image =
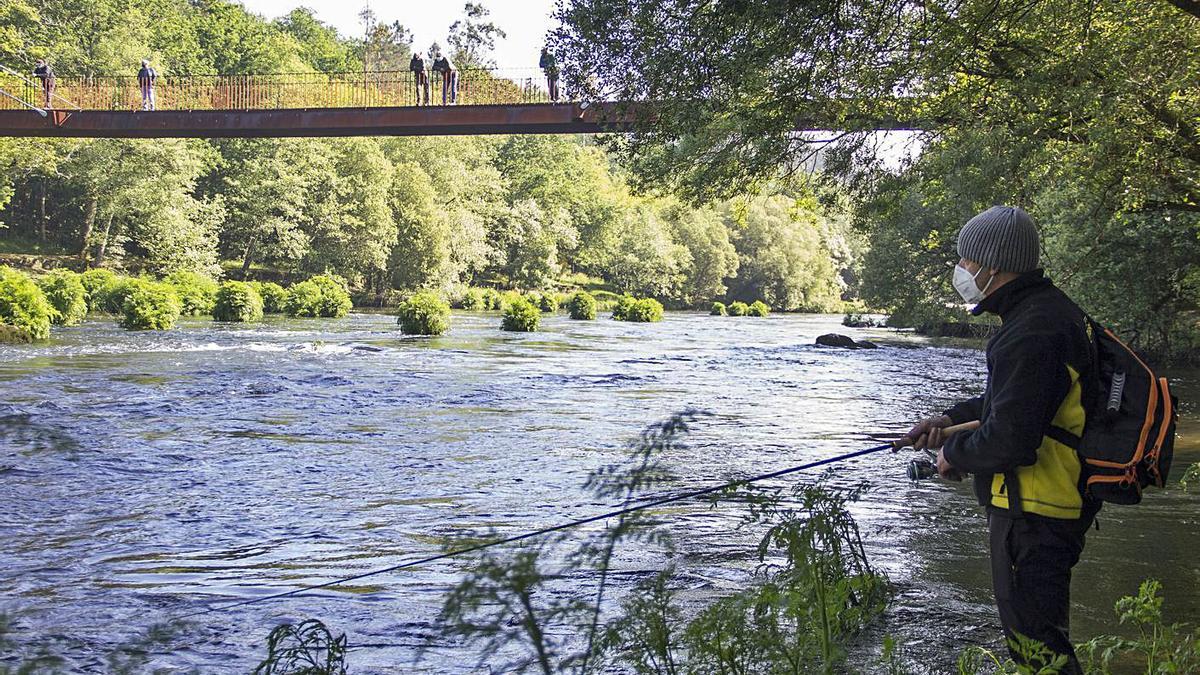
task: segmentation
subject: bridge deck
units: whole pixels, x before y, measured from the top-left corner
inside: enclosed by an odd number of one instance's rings
[[[620,117],[613,106],[582,107],[577,104],[551,104],[547,103],[432,107],[385,107],[253,110],[127,111],[86,110],[76,111],[51,111],[46,118],[31,110],[0,110],[0,136],[156,138],[161,137],[263,137],[380,135],[407,136],[423,135],[596,133],[621,130]]]

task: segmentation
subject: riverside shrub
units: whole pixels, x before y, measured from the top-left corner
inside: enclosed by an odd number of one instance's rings
[[[214,319],[219,321],[240,322],[249,322],[261,320],[264,313],[264,303],[262,298],[252,285],[244,282],[234,281],[228,281],[221,284],[216,293],[212,312]]]
[[[101,311],[100,303],[103,289],[116,281],[117,275],[109,269],[95,268],[83,272],[80,276],[80,281],[85,290],[85,297],[90,311]]]
[[[0,330],[0,341],[17,342],[27,342],[48,338],[53,317],[57,314],[56,310],[36,283],[26,275],[7,267],[0,267],[0,323],[8,327]]]
[[[76,325],[82,322],[88,311],[85,288],[80,280],[80,274],[67,270],[56,270],[38,280],[38,285],[55,311],[52,323],[59,325]]]
[[[422,292],[414,295],[400,305],[398,313],[398,320],[402,333],[412,335],[440,335],[446,332],[450,326],[451,309],[448,303],[437,294],[432,292]]]
[[[747,304],[740,301],[732,302],[728,307],[728,312],[730,316],[745,316],[749,308]]]
[[[340,318],[345,316],[352,307],[350,295],[343,281],[339,278],[332,275],[318,275],[294,285],[289,289],[286,304],[286,312],[293,317],[313,317]]]
[[[501,328],[506,331],[527,332],[532,332],[538,329],[541,311],[525,298],[519,296],[508,301],[502,320]]]
[[[217,282],[207,276],[191,271],[180,270],[171,273],[165,277],[164,281],[173,287],[180,301],[182,315],[191,316],[213,314],[218,288]]]
[[[543,293],[538,299],[538,307],[541,312],[549,313],[553,313],[558,310],[559,304],[556,296],[552,293]]]
[[[615,303],[612,310],[612,314],[611,319],[621,321],[626,320],[629,312],[636,300],[636,299],[629,295],[622,295],[616,299]]]
[[[98,305],[97,309],[105,313],[118,315],[122,313],[125,299],[140,280],[127,277],[118,276],[113,278],[111,282],[99,289],[96,297]]]
[[[770,312],[770,308],[767,304],[760,300],[756,300],[747,307],[746,314],[747,316],[760,317],[764,317],[768,316]]]
[[[571,296],[567,303],[567,307],[571,319],[580,320],[595,320],[597,311],[597,304],[595,298],[589,293],[585,291],[580,291]]]
[[[660,302],[652,298],[643,298],[635,301],[627,310],[623,320],[633,322],[659,322],[663,317],[664,308]]]
[[[713,302],[710,312],[710,315],[715,316],[725,316],[729,313],[725,304],[720,302]]]
[[[288,292],[281,286],[273,282],[250,282],[250,284],[259,294],[263,302],[263,309],[264,313],[281,313],[285,311],[286,303]]]
[[[475,311],[488,309],[484,291],[473,288],[468,288],[463,295],[460,301],[461,309],[469,311]]]
[[[167,330],[173,327],[181,314],[181,304],[173,286],[169,284],[140,279],[129,279],[124,285],[126,291],[123,303],[121,324],[124,328],[132,330]]]
[[[490,310],[502,310],[504,305],[503,295],[495,289],[488,288],[483,293],[483,309]]]

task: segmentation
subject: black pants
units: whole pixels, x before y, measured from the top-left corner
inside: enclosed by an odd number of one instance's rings
[[[1078,561],[1084,546],[1085,535],[1094,520],[1095,512],[1088,510],[1080,520],[1061,520],[1031,516],[1012,518],[997,512],[989,514],[989,527],[993,588],[1005,637],[1011,641],[1017,634],[1039,641],[1058,654],[1068,655],[1069,663],[1062,673],[1082,673],[1069,637],[1070,593],[1071,570]],[[1021,663],[1021,657],[1014,652],[1013,659]]]

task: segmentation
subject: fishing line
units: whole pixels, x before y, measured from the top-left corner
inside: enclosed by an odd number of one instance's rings
[[[212,612],[225,610],[293,596],[350,582],[448,559],[506,544],[513,543],[631,513],[710,494],[731,488],[780,477],[802,471],[894,448],[893,443],[889,442],[880,445],[800,465],[683,493],[620,509],[493,541],[477,544],[408,562],[314,585],[232,603],[208,607],[175,617],[175,619],[183,619]]]

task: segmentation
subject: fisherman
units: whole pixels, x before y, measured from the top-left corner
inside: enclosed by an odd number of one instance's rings
[[[1038,641],[1069,660],[1063,673],[1082,673],[1069,637],[1070,575],[1082,552],[1086,532],[1093,523],[1101,503],[1081,491],[1081,465],[1076,451],[1060,440],[1081,435],[1086,417],[1082,396],[1096,376],[1090,336],[1083,311],[1039,270],[1039,236],[1032,217],[1020,208],[997,205],[971,218],[959,232],[953,285],[975,315],[998,314],[1002,324],[986,348],[988,379],[983,395],[958,403],[942,414],[921,421],[905,436],[919,448],[940,448],[936,466],[941,477],[961,481],[963,473],[972,473],[976,497],[987,510],[993,590],[1002,626],[1015,660],[1023,659],[1013,647],[1018,635]],[[942,428],[974,420],[982,422],[977,429],[943,437]]]
[[[414,52],[410,61],[410,71],[414,73],[415,91],[415,105],[419,106],[422,105],[422,91],[423,93],[423,105],[428,106],[430,93],[427,69],[424,57],[418,52]]]
[[[137,79],[142,98],[142,111],[152,111],[156,109],[155,88],[157,77],[156,71],[151,67],[148,59],[141,60],[141,68],[137,75]]]
[[[550,99],[553,103],[559,101],[559,88],[558,84],[559,74],[559,70],[555,56],[551,53],[547,47],[543,47],[539,60],[539,66],[544,72],[547,82]]]
[[[48,109],[52,108],[52,100],[56,85],[56,79],[53,71],[45,59],[37,59],[33,73],[41,82],[44,98],[44,107]]]

